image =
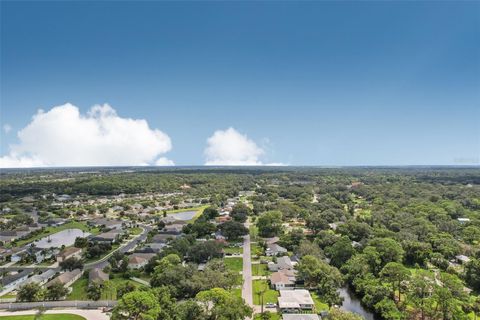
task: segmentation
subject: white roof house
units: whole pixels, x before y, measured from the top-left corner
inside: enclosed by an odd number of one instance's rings
[[[300,289],[298,290],[280,290],[280,295],[278,298],[278,303],[279,307],[282,312],[289,312],[299,310],[312,310],[314,307],[314,302],[311,296],[309,291],[304,289]]]

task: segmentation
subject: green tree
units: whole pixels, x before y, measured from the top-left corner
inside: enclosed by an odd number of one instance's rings
[[[241,297],[236,296],[221,288],[214,288],[210,290],[199,292],[196,297],[196,300],[200,302],[203,307],[204,311],[209,319],[218,320],[242,320],[247,317],[251,317],[254,311],[247,305],[245,303]]]
[[[402,282],[408,280],[410,275],[410,271],[400,263],[394,262],[388,262],[385,266],[380,273],[381,277],[391,284],[392,290],[392,295],[394,296],[396,291],[398,291],[398,302],[402,301],[401,300]]]
[[[333,266],[340,267],[346,263],[356,252],[352,245],[352,241],[347,237],[343,236],[330,247],[325,252],[330,255],[331,260],[330,262]]]
[[[64,297],[68,294],[68,289],[65,288],[61,282],[60,282],[55,281],[51,286],[47,288],[45,296],[48,300],[58,300]]]
[[[17,293],[16,299],[17,301],[26,302],[30,302],[39,301],[43,298],[42,295],[42,290],[41,286],[37,283],[33,282],[31,282],[20,287]]]
[[[275,236],[280,235],[283,229],[282,222],[282,213],[279,211],[268,211],[259,216],[257,220],[256,225],[258,229],[259,235],[262,237],[271,237]]]
[[[161,311],[160,305],[156,297],[152,292],[146,291],[134,291],[124,295],[118,302],[117,306],[113,310],[111,320],[157,320],[158,317]]]
[[[480,259],[477,259],[473,258],[468,262],[465,267],[465,279],[468,285],[472,288],[478,291],[480,291]]]
[[[100,299],[101,297],[102,289],[101,285],[95,282],[91,283],[90,283],[87,289],[87,297],[88,299],[96,301]]]
[[[408,297],[410,302],[414,305],[416,309],[420,310],[421,320],[425,320],[425,315],[431,313],[433,305],[433,300],[431,297],[435,287],[435,280],[433,274],[429,271],[419,269],[415,272],[412,277],[409,284],[409,292]]]
[[[331,306],[335,304],[340,304],[342,300],[338,293],[338,289],[343,285],[343,280],[341,274],[337,269],[314,257],[307,254],[306,256],[302,257],[297,266],[299,279],[303,279],[307,288],[314,289],[324,302]]]

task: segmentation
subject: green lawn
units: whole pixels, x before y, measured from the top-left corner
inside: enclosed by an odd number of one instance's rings
[[[16,246],[19,247],[31,242],[35,241],[52,234],[68,229],[79,229],[92,234],[99,234],[99,228],[91,228],[83,222],[72,221],[57,227],[46,227],[42,233],[36,235],[26,239],[16,242]]]
[[[230,292],[234,295],[241,298],[242,296],[242,289],[240,288],[233,288],[235,289],[231,289]]]
[[[83,277],[73,283],[72,288],[72,292],[68,295],[67,300],[88,300],[87,295],[88,279]],[[119,286],[127,282],[134,284],[137,287],[143,287],[143,285],[134,281],[126,279],[117,275],[110,279],[113,284],[116,290]],[[107,293],[102,293],[102,299],[108,299],[115,298],[116,293],[114,291],[111,296]]]
[[[236,254],[242,254],[243,252],[243,248],[241,247],[224,247],[223,249],[225,253]]]
[[[266,280],[254,280],[253,283],[253,301],[255,305],[260,305],[260,301],[261,301],[260,297],[258,293],[264,290],[266,290],[263,296],[263,300],[264,304],[269,303],[277,303],[277,299],[279,295],[278,291],[271,289],[270,288]]]
[[[43,320],[87,320],[83,317],[78,315],[70,314],[43,314],[40,319],[39,317],[38,319]],[[17,315],[13,316],[0,316],[0,320],[33,320],[35,319],[35,315]]]
[[[252,264],[252,275],[255,276],[267,276],[271,274],[272,273],[268,270],[268,266],[265,264]]]
[[[258,244],[254,243],[252,244],[251,245],[251,255],[254,256],[262,256],[264,254],[264,250]]]
[[[243,269],[243,258],[239,257],[235,257],[231,258],[224,258],[224,263],[227,268],[228,269],[237,272],[241,272]]]
[[[128,230],[131,235],[137,235],[141,233],[142,232],[142,228],[138,227],[133,227],[135,228],[129,228]]]
[[[269,317],[270,315],[269,319],[272,320],[279,320],[281,319],[281,315],[277,313],[271,312],[270,311]],[[254,319],[255,320],[260,320],[262,319],[260,314],[255,314]],[[264,310],[267,311],[269,310]]]
[[[329,310],[329,308],[327,304],[321,301],[321,300],[316,293],[311,291],[311,295],[314,302],[316,311],[319,312],[325,310]]]

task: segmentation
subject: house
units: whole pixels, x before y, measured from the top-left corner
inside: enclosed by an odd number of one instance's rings
[[[147,264],[149,260],[143,257],[135,255],[131,255],[128,261],[128,268],[131,269],[139,269],[143,267]]]
[[[461,223],[462,224],[464,224],[470,222],[470,219],[468,218],[457,218],[457,221]]]
[[[467,256],[463,255],[458,255],[454,257],[456,258],[455,259],[459,262],[458,263],[462,264],[466,264],[466,263],[470,262],[471,259]]]
[[[177,238],[181,236],[180,235],[164,234],[158,234],[154,236],[153,236],[151,240],[152,243],[162,243],[166,244],[169,241]]]
[[[283,320],[319,320],[321,319],[318,315],[314,314],[284,314],[282,317]]]
[[[119,242],[121,237],[122,233],[118,232],[114,230],[115,231],[111,231],[103,233],[102,233],[91,238],[91,241],[98,242],[110,243],[114,243]]]
[[[91,220],[87,222],[88,225],[96,227],[102,227],[110,229],[115,229],[119,230],[122,229],[123,223],[121,220],[100,219],[94,219],[96,220]]]
[[[27,280],[32,271],[26,270],[23,271],[12,275],[11,275],[3,277],[0,281],[1,289],[0,295],[3,295],[16,289],[23,283]]]
[[[226,240],[226,237],[222,235],[222,234],[221,230],[217,230],[214,234],[216,240]]]
[[[58,249],[44,249],[35,247],[31,247],[27,249],[27,250],[30,255],[32,255],[37,263],[40,263],[47,259],[51,258],[59,252]]]
[[[66,272],[61,274],[52,280],[47,283],[46,286],[47,288],[58,282],[60,283],[66,288],[70,287],[73,283],[81,277],[83,273],[83,270],[79,269],[75,269],[75,270]]]
[[[268,265],[268,269],[273,272],[280,270],[289,270],[293,269],[293,264],[289,257],[287,256],[283,256],[278,258],[276,263],[270,262]]]
[[[51,218],[47,220],[43,223],[49,226],[60,226],[66,223],[67,221],[66,219],[60,218]]]
[[[283,290],[294,289],[296,280],[295,274],[293,270],[288,270],[284,269],[286,270],[281,270],[277,272],[272,273],[270,276],[270,284],[273,289],[278,290]]]
[[[267,245],[276,243],[280,240],[279,237],[272,237],[270,238],[264,238],[264,240]]]
[[[282,255],[287,253],[287,249],[275,243],[271,244],[267,244],[267,248],[265,252],[266,255],[269,256],[275,256]]]
[[[27,279],[24,284],[33,283],[38,283],[39,285],[43,285],[49,281],[50,279],[54,277],[56,273],[54,270],[50,269],[38,275],[35,275]]]
[[[16,231],[12,230],[6,230],[4,231],[0,231],[0,241],[2,241],[4,243],[8,243],[20,238]]]
[[[157,253],[164,249],[163,248],[167,246],[166,243],[149,243],[145,244],[144,248],[140,249],[142,251],[140,252],[151,253]]]
[[[231,216],[227,215],[221,215],[223,216],[219,216],[215,218],[215,220],[217,224],[221,224],[232,220]]]
[[[304,289],[297,290],[280,290],[280,295],[278,298],[278,306],[282,313],[297,313],[301,311],[310,310],[314,310],[314,302],[311,296],[309,291]]]
[[[179,221],[176,219],[171,215],[167,215],[167,216],[160,219],[160,221],[161,221],[166,225],[173,224]]]
[[[11,262],[15,262],[15,263],[20,261],[25,257],[29,254],[28,253],[26,250],[27,249],[19,248],[21,250],[12,250],[11,258],[10,259]]]
[[[89,271],[89,283],[96,283],[100,284],[104,282],[109,280],[109,275],[101,270],[100,268],[94,268]]]
[[[183,232],[182,231],[184,225],[176,223],[175,224],[167,225],[158,233],[163,234],[179,235]]]
[[[81,259],[82,251],[82,249],[81,248],[71,247],[67,247],[61,251],[57,257],[57,262],[62,262],[70,258],[74,258]]]

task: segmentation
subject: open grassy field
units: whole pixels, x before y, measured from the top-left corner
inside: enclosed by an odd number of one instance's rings
[[[227,268],[227,269],[231,270],[235,272],[241,272],[243,269],[243,258],[239,257],[235,257],[231,258],[226,258],[224,259],[224,263]]]
[[[242,254],[243,252],[243,248],[241,247],[224,247],[223,249],[225,253],[236,254]]]
[[[265,264],[252,264],[252,275],[255,276],[267,276],[271,274],[271,273],[268,269],[267,265]]]
[[[83,317],[78,315],[70,314],[46,314],[41,316],[41,318],[37,318],[37,319],[44,320],[87,320]],[[13,316],[0,316],[0,320],[33,320],[35,319],[35,315],[17,315]]]
[[[67,300],[88,300],[87,296],[88,278],[82,277],[73,283],[72,288],[72,292],[68,295]],[[115,288],[112,292],[102,292],[102,299],[116,299],[116,288],[117,288],[127,282],[134,284],[138,288],[143,287],[143,285],[134,281],[123,278],[119,276],[115,276],[109,280]]]
[[[269,303],[277,303],[278,298],[279,294],[278,291],[271,289],[268,284],[266,280],[254,280],[253,283],[253,301],[255,305],[260,305],[261,303],[261,299],[259,293],[264,290],[265,290],[265,292],[263,296],[263,302],[264,304]]]

